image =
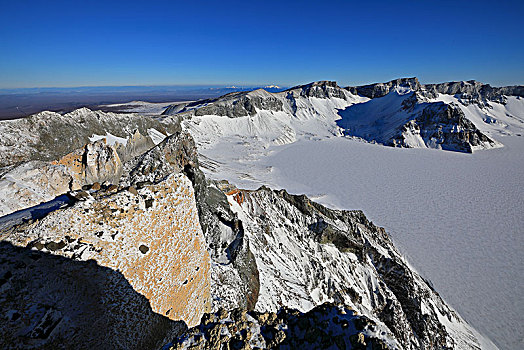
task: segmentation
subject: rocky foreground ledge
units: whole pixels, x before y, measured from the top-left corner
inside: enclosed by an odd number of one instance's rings
[[[168,344],[165,348],[170,350],[189,349],[240,349],[244,350],[257,348],[266,349],[295,349],[299,348],[312,349],[370,349],[377,350],[399,348],[399,344],[392,337],[387,335],[387,329],[376,325],[374,321],[364,316],[359,316],[353,311],[341,305],[325,303],[305,313],[284,307],[278,313],[268,312],[263,313],[255,312],[248,312],[244,309],[236,309],[229,311],[222,309],[215,313],[204,315],[200,325],[190,329],[176,339],[174,343]]]

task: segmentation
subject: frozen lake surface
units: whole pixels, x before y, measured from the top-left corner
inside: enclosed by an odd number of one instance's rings
[[[291,144],[270,148],[248,159],[240,157],[236,163],[231,162],[237,147],[216,147],[202,151],[203,155],[215,160],[214,171],[207,174],[213,178],[229,180],[240,187],[254,188],[264,183],[274,188],[284,188],[292,193],[305,193],[315,200],[331,207],[347,209],[362,209],[373,222],[386,228],[399,248],[416,269],[431,281],[436,289],[469,323],[492,340],[502,349],[524,348],[524,303],[522,295],[524,276],[522,265],[524,258],[524,136],[498,137],[505,147],[471,154],[465,154],[427,149],[405,149],[391,148],[338,137],[319,139],[303,139]]]

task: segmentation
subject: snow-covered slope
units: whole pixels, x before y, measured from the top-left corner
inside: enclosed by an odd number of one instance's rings
[[[515,86],[496,88],[474,81],[421,85],[416,78],[394,80],[385,84],[378,83],[360,87],[348,88],[352,92],[373,98],[370,102],[350,107],[339,113],[343,117],[338,123],[344,130],[345,135],[360,137],[366,140],[392,146],[411,147],[426,147],[469,152],[480,149],[486,149],[503,146],[496,139],[496,135],[518,133],[523,131],[524,101],[524,86]]]
[[[335,82],[317,82],[277,93],[270,93],[262,89],[249,92],[234,93],[226,95],[217,99],[198,101],[187,105],[181,109],[178,105],[176,110],[167,109],[164,114],[169,115],[179,115],[186,118],[192,117],[186,127],[194,130],[197,143],[202,146],[219,142],[224,138],[233,139],[237,142],[247,141],[252,144],[255,140],[264,147],[294,142],[300,136],[323,136],[336,134],[339,132],[334,120],[338,119],[337,110],[369,99],[356,96],[337,86]]]
[[[470,152],[480,149],[487,149],[502,146],[479,130],[456,104],[450,104],[443,102],[431,102],[418,93],[406,88],[397,87],[385,96],[373,99],[367,102],[349,107],[339,113],[342,118],[336,122],[343,129],[345,135],[358,137],[368,141],[396,147],[421,148],[435,148],[453,151]]]
[[[494,88],[478,83],[421,85],[416,78],[394,80],[387,83],[356,87],[340,88],[333,82],[318,82],[293,88],[279,93],[270,93],[261,89],[250,92],[236,92],[221,97],[167,108],[164,114],[190,118],[186,125],[192,132],[201,150],[211,149],[225,142],[233,146],[232,154],[242,154],[246,158],[241,146],[265,149],[272,145],[279,145],[293,142],[300,138],[324,137],[344,135],[396,147],[423,148],[433,148],[465,152],[502,146],[491,134],[507,125],[507,119],[512,118],[517,129],[522,129],[524,125],[516,125],[523,121],[518,117],[524,109],[520,95],[524,94],[521,87]],[[438,91],[451,93],[455,95],[444,95]],[[516,95],[509,97],[503,93]]]
[[[301,138],[312,139],[324,138],[342,134],[335,121],[341,117],[336,112],[351,105],[369,100],[368,98],[356,96],[332,82],[322,81],[301,86],[277,93],[269,93],[263,90],[228,94],[217,99],[199,101],[187,105],[182,108],[178,105],[173,109],[167,108],[163,122],[168,123],[173,118],[178,117],[183,119],[183,127],[191,132],[200,153],[202,166],[212,171],[223,168],[249,179],[252,175],[249,166],[246,162],[267,154],[273,147],[292,143]]]

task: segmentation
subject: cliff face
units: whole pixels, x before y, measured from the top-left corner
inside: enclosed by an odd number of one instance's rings
[[[339,112],[341,119],[336,122],[343,130],[344,135],[395,147],[420,148],[433,148],[451,151],[471,153],[475,150],[501,147],[502,145],[483,132],[467,117],[465,113],[457,104],[429,100],[424,92],[410,90],[408,85],[397,83],[376,86],[387,87],[388,94],[374,98],[367,102],[347,107]]]
[[[423,109],[421,113],[414,119],[406,123],[400,130],[400,135],[397,139],[393,139],[391,143],[394,146],[410,147],[410,141],[415,135],[419,136],[428,147],[446,150],[472,153],[476,149],[487,149],[500,146],[500,144],[481,132],[471,121],[466,118],[464,114],[458,106],[441,103],[433,103]]]
[[[256,262],[260,283],[254,310],[260,312],[278,312],[282,307],[295,308],[304,313],[325,302],[341,303],[350,307],[358,314],[370,318],[378,325],[387,329],[403,349],[455,348],[460,349],[475,349],[480,346],[476,334],[440,297],[419,275],[408,266],[396,249],[383,229],[369,222],[362,212],[332,210],[310,201],[307,197],[291,195],[284,191],[272,191],[264,187],[254,191],[233,190],[226,188],[231,209],[237,216],[243,228],[243,237],[235,239],[237,245],[248,244]],[[212,271],[214,284],[220,284],[220,289],[213,289],[216,310],[221,307],[234,308],[244,290],[238,286],[236,275],[242,273],[242,267],[231,263],[217,267]]]
[[[31,247],[39,251],[61,256],[77,261],[93,260],[100,266],[107,267],[122,274],[134,290],[147,299],[153,312],[174,320],[180,320],[191,326],[198,324],[203,313],[209,309],[210,275],[210,261],[200,227],[191,183],[184,174],[172,174],[161,182],[138,189],[131,188],[114,193],[112,189],[92,193],[90,197],[66,209],[55,211],[21,231],[1,236],[2,240],[21,247]],[[66,322],[65,318],[73,318],[75,326],[103,335],[103,330],[94,325],[73,306],[63,307],[68,296],[66,291],[55,296],[54,307],[63,315],[59,325],[65,331],[72,331],[73,325]],[[34,322],[31,318],[31,303],[41,303],[33,291],[8,283],[4,287],[8,292],[12,289],[29,299],[27,305],[17,306],[8,300],[2,301],[21,315],[18,323],[10,324],[12,333],[16,333]],[[111,300],[109,307],[124,313],[130,300]],[[146,323],[137,323],[135,327],[142,328],[151,327]],[[127,341],[117,336],[115,341]],[[45,284],[45,276],[41,276],[41,282]],[[117,283],[110,288],[121,288]],[[95,303],[94,299],[84,302]]]
[[[88,143],[84,147],[72,152],[58,160],[51,163],[53,165],[62,165],[66,167],[71,177],[70,186],[70,190],[78,190],[84,185],[99,182],[101,183],[107,181],[111,183],[117,183],[121,174],[122,162],[115,148],[111,146],[107,145],[106,139],[92,143]]]
[[[402,78],[398,79],[385,83],[378,83],[354,87],[347,87],[346,89],[356,95],[364,96],[372,99],[382,97],[386,95],[391,91],[397,88],[401,88],[408,89],[414,91],[418,91],[423,87],[420,83],[417,78],[413,77],[414,78]]]
[[[421,84],[416,77],[411,78],[403,78],[397,79],[384,83],[376,83],[367,85],[345,88],[352,93],[371,98],[379,98],[388,94],[389,92],[399,88],[408,89],[412,91],[421,93],[427,97],[435,97],[439,94],[451,95],[455,96],[464,104],[476,103],[482,106],[487,106],[487,101],[502,103],[506,102],[505,96],[515,96],[524,97],[524,86],[513,86],[495,87],[472,80],[468,81],[437,83],[439,84]]]
[[[433,95],[443,94],[456,96],[462,104],[467,105],[472,103],[489,107],[488,101],[505,104],[507,100],[507,96],[513,96],[524,97],[524,86],[515,86],[495,87],[472,80],[470,81],[450,82],[435,84],[426,84],[424,87],[428,94]]]

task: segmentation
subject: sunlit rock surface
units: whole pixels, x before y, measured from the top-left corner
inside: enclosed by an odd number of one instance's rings
[[[154,336],[155,322],[150,323],[146,317],[154,314],[163,315],[166,319],[183,321],[190,326],[198,324],[203,313],[209,309],[210,277],[210,259],[200,227],[191,183],[184,174],[173,174],[157,184],[148,185],[139,189],[131,188],[114,193],[115,187],[94,193],[71,207],[53,212],[40,221],[24,226],[21,230],[3,234],[0,238],[16,246],[31,248],[35,251],[65,257],[73,264],[78,261],[91,261],[98,266],[109,268],[123,277],[118,283],[104,284],[97,287],[101,293],[94,294],[89,290],[77,285],[70,291],[67,286],[51,286],[51,301],[42,300],[42,293],[29,289],[21,277],[16,284],[9,278],[2,285],[2,297],[0,302],[5,310],[11,310],[19,315],[16,322],[5,320],[3,324],[7,344],[15,338],[17,344],[34,344],[26,330],[35,329],[37,321],[33,311],[34,305],[51,303],[52,314],[57,323],[58,332],[49,331],[41,341],[43,345],[52,343],[68,334],[83,337],[91,333],[99,336],[107,332],[115,332],[109,339],[98,339],[103,347],[120,342],[128,342],[118,328],[120,318],[129,311],[144,319],[126,325],[126,329],[132,326],[137,326],[136,344],[149,337],[157,341],[166,336],[166,329]],[[89,305],[101,303],[114,312],[105,312],[105,316],[114,321],[108,330],[101,329],[89,318],[93,311],[83,314],[84,306],[78,307],[70,300],[72,295],[85,294],[89,300],[81,300]],[[130,288],[145,298],[142,304],[133,302],[125,296],[116,298],[119,288]],[[26,268],[14,266],[3,256],[2,267],[9,276],[23,275]],[[46,275],[34,276],[45,289],[48,282]],[[63,266],[63,273],[67,275],[77,273]]]

